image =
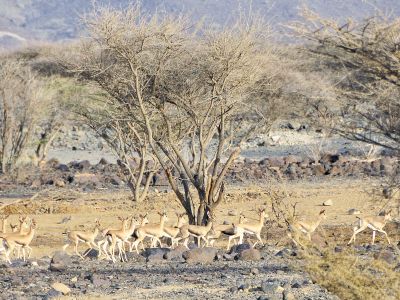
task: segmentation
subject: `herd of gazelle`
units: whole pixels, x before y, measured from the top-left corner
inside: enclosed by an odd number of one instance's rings
[[[203,246],[212,246],[223,235],[228,236],[227,250],[233,242],[241,244],[245,235],[253,235],[258,239],[254,246],[259,242],[263,245],[261,233],[265,220],[268,216],[265,209],[258,209],[259,220],[255,222],[248,222],[246,217],[241,213],[237,223],[219,225],[214,223],[214,218],[210,216],[208,224],[204,226],[187,224],[184,214],[177,214],[177,221],[174,227],[166,225],[168,218],[166,213],[159,213],[160,217],[159,223],[149,224],[148,215],[139,215],[139,220],[133,217],[119,217],[121,224],[119,228],[107,228],[100,230],[101,225],[97,219],[92,231],[71,231],[67,232],[69,243],[63,246],[64,251],[72,242],[76,254],[83,259],[92,249],[97,248],[100,256],[104,255],[108,259],[116,262],[115,253],[118,249],[118,259],[127,262],[126,245],[131,253],[134,248],[138,254],[139,243],[144,250],[144,239],[151,239],[151,247],[162,246],[161,238],[169,240],[171,249],[181,242],[187,249],[190,236],[197,238],[198,246],[203,240]],[[19,219],[20,226],[10,224],[12,232],[6,232],[8,216],[2,216],[0,220],[0,253],[4,254],[5,260],[11,263],[10,256],[16,251],[16,257],[21,258],[22,249],[22,259],[26,260],[26,249],[29,258],[32,251],[30,244],[35,234],[36,224],[35,220],[22,215]],[[384,234],[390,245],[390,241],[387,234],[383,229],[387,222],[391,220],[391,210],[382,216],[357,217],[359,221],[357,226],[353,228],[353,234],[348,244],[355,242],[356,235],[367,228],[373,229],[372,244],[374,244],[376,231]],[[308,222],[296,220],[289,225],[288,235],[296,245],[304,246],[300,243],[299,235],[305,235],[310,242],[311,235],[326,217],[326,210],[322,210],[315,218]],[[85,243],[89,248],[83,255],[78,252],[78,243]],[[96,242],[98,234],[101,233],[102,238]]]

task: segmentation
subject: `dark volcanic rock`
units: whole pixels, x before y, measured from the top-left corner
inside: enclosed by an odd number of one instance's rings
[[[187,251],[183,253],[183,257],[186,261],[188,263],[209,263],[213,262],[218,252],[218,249],[210,247],[207,247],[203,248],[197,248]]]
[[[259,250],[255,249],[249,249],[242,251],[239,256],[239,260],[248,261],[259,261],[261,258],[261,254]]]
[[[246,250],[251,249],[251,245],[247,243],[245,243],[241,244],[232,246],[230,250],[230,254],[236,253],[239,254],[243,251]]]
[[[65,252],[61,251],[57,251],[53,256],[50,263],[50,270],[53,271],[63,272],[63,271],[67,270],[72,263],[71,257]]]

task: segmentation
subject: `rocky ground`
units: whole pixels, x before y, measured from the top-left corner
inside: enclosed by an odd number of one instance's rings
[[[15,260],[11,266],[5,263],[0,264],[0,272],[2,279],[0,283],[1,299],[56,299],[63,295],[85,299],[246,299],[281,299],[285,300],[300,299],[340,299],[317,284],[302,269],[304,262],[296,257],[302,254],[300,250],[267,246],[254,250],[247,244],[242,244],[227,252],[213,248],[194,248],[188,251],[180,247],[174,250],[164,248],[148,249],[140,255],[128,252],[128,262],[114,264],[110,261],[97,259],[97,252],[93,251],[83,260],[76,256],[70,256],[64,252],[58,251],[51,257],[44,257],[27,261]],[[400,271],[400,265],[395,248],[382,245],[374,246],[358,246],[354,248],[360,259],[367,259],[372,256],[389,264],[397,264],[396,270]],[[343,248],[335,248],[333,252],[342,252]]]
[[[129,262],[113,264],[109,261],[87,258],[83,261],[76,256],[69,256],[62,252],[56,252],[53,258],[45,257],[26,262],[16,261],[10,266],[4,263],[0,264],[2,299],[55,299],[64,293],[72,296],[97,295],[107,299],[206,299],[338,299],[313,282],[309,276],[295,267],[296,263],[282,252],[269,248],[258,250],[250,249],[247,244],[234,248],[232,253],[228,254],[214,248],[194,249],[188,252],[179,249],[171,251],[167,249],[149,249],[141,255],[128,254]]]

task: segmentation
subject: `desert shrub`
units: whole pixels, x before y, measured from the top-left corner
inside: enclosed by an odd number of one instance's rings
[[[313,281],[324,287],[342,299],[360,299],[364,300],[373,299],[400,299],[400,276],[399,272],[395,270],[395,266],[387,263],[381,260],[370,258],[365,258],[351,252],[347,252],[335,253],[331,250],[326,250],[320,255],[308,253],[304,255],[305,261],[305,269],[310,275]]]

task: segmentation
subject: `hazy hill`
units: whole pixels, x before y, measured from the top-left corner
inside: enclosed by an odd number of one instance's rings
[[[157,9],[175,13],[187,12],[195,19],[204,17],[209,20],[219,24],[223,24],[233,19],[239,10],[244,11],[251,9],[262,14],[276,26],[296,18],[298,14],[298,10],[302,5],[306,5],[324,15],[344,19],[350,16],[358,18],[372,14],[377,9],[387,12],[391,12],[395,15],[400,15],[400,0],[252,0],[142,0],[143,6],[145,10],[152,12]],[[13,46],[34,40],[54,41],[74,38],[80,34],[80,15],[91,9],[91,0],[0,0],[0,45],[7,46]],[[97,0],[98,5],[104,4],[123,8],[133,1],[125,0]]]

